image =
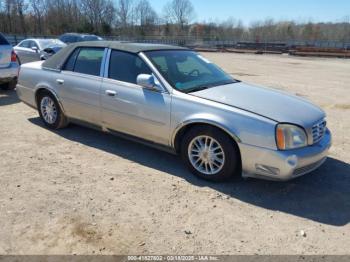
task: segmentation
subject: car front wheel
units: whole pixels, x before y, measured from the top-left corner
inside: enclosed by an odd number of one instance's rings
[[[65,127],[68,123],[67,119],[63,113],[56,99],[50,92],[44,91],[39,94],[38,103],[38,108],[39,114],[45,125],[52,129],[59,129]]]
[[[220,181],[227,180],[239,173],[240,163],[239,151],[237,146],[233,140],[224,132],[214,127],[199,126],[191,129],[185,134],[182,144],[181,153],[183,160],[192,173],[201,178],[212,181]]]

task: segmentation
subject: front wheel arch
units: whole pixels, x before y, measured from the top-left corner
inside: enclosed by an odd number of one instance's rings
[[[174,145],[173,145],[178,155],[181,151],[182,140],[186,133],[190,131],[192,128],[197,127],[201,127],[214,128],[219,130],[223,132],[231,138],[232,143],[236,146],[238,154],[239,160],[239,168],[241,172],[242,170],[242,161],[240,149],[238,145],[240,141],[240,139],[235,135],[228,132],[228,131],[221,127],[212,124],[196,122],[197,123],[191,123],[182,127],[176,134],[175,137],[174,141]]]
[[[200,122],[193,122],[182,126],[176,133],[174,136],[173,142],[173,146],[176,152],[179,153],[181,149],[181,143],[182,139],[187,132],[194,127],[201,126],[206,127],[220,129],[218,130],[222,131],[228,135],[233,141],[237,146],[241,141],[238,136],[235,135],[230,132],[226,129],[218,125],[212,124],[214,123]]]
[[[182,131],[182,135],[178,139],[179,146],[178,148],[180,155],[184,162],[189,168],[191,172],[200,177],[210,181],[224,181],[232,178],[237,176],[242,173],[242,162],[240,149],[238,143],[231,134],[226,131],[222,128],[218,127],[214,125],[198,123],[194,123],[186,127],[188,128]],[[225,152],[235,152],[231,157],[234,156],[232,160],[234,159],[237,161],[232,161],[230,169],[225,163],[226,172],[220,174],[216,174],[212,176],[206,176],[202,174],[198,174],[198,169],[196,172],[191,166],[188,162],[187,152],[190,139],[196,136],[202,135],[203,134],[208,135],[222,144],[220,146],[227,145],[223,147]],[[237,163],[233,167],[232,163]],[[230,170],[234,173],[228,172]],[[230,157],[228,159],[231,159]]]

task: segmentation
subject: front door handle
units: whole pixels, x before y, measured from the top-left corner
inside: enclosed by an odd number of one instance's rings
[[[106,95],[113,97],[117,95],[117,92],[112,90],[107,90],[105,91]]]
[[[56,79],[56,82],[61,85],[64,84],[64,80],[62,79]]]

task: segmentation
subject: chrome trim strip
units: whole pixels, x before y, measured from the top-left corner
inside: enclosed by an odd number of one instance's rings
[[[101,62],[100,73],[100,77],[103,77],[105,72],[105,62],[107,58],[108,52],[108,48],[105,48],[104,50],[104,54]]]
[[[113,51],[109,48],[108,48],[105,59],[104,64],[104,69],[102,77],[104,78],[108,78],[109,67],[110,61],[111,51]]]
[[[237,143],[241,143],[242,142],[239,137],[231,132],[226,128],[213,121],[212,121],[205,119],[193,119],[184,122],[178,125],[173,132],[171,139],[171,147],[175,148],[175,140],[178,133],[182,128],[188,125],[193,124],[208,124],[216,127],[224,131],[232,137]]]

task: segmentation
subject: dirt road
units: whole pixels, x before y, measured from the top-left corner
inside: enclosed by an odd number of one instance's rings
[[[349,254],[350,234],[350,60],[297,58],[280,56],[263,56],[211,53],[204,55],[241,80],[285,90],[307,98],[327,110],[329,126],[335,136],[330,158],[317,172],[287,183],[278,183],[254,180],[242,180],[221,184],[208,183],[193,177],[183,166],[177,157],[131,142],[76,125],[54,133],[43,127],[36,111],[19,102],[14,92],[0,91],[0,254],[211,254]]]

